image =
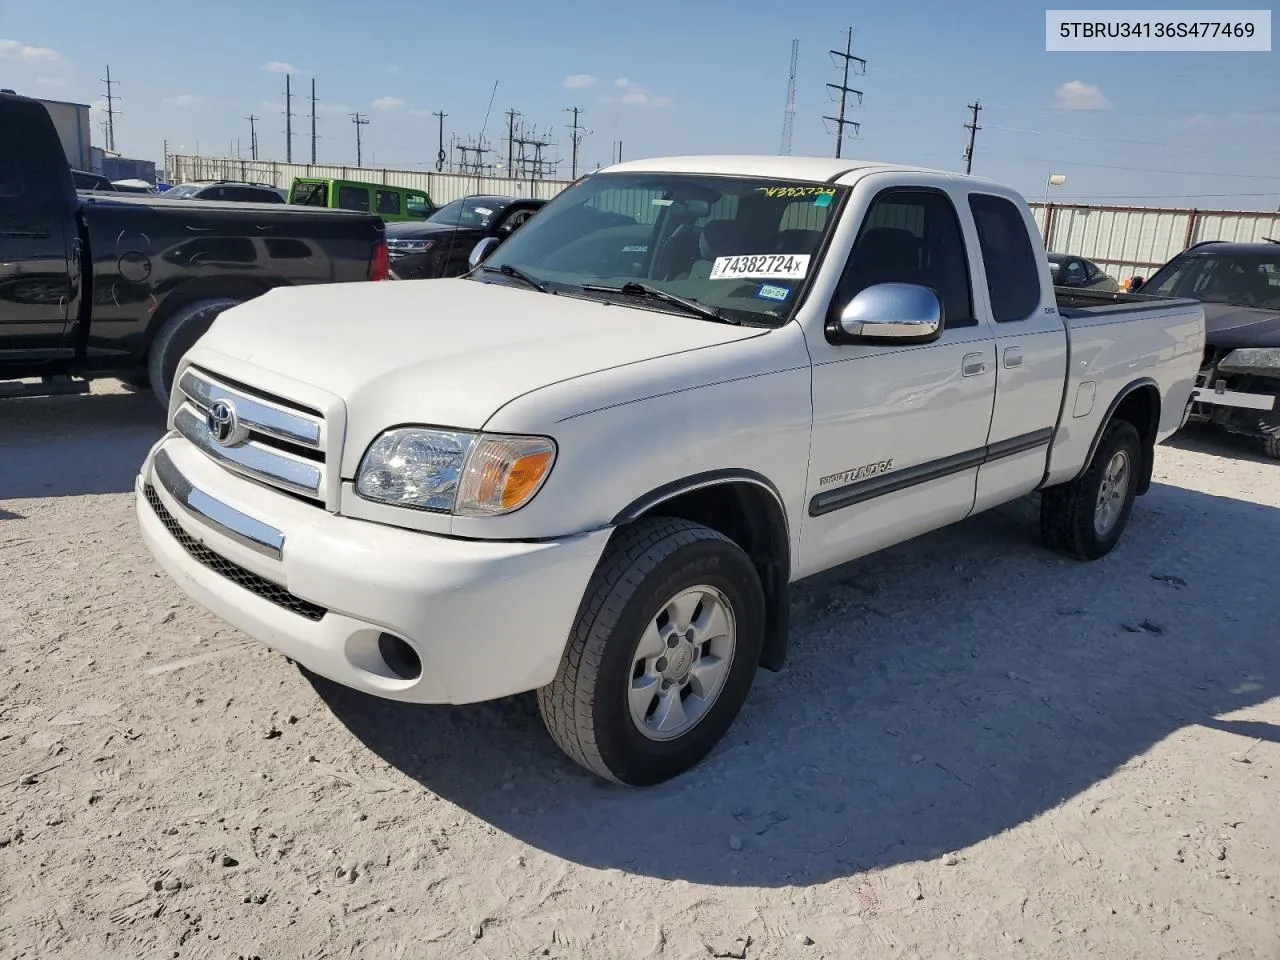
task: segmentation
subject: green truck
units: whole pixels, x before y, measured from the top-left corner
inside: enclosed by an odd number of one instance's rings
[[[425,191],[412,188],[356,181],[305,177],[296,177],[292,182],[287,201],[292,204],[376,213],[386,222],[424,220],[437,209]]]

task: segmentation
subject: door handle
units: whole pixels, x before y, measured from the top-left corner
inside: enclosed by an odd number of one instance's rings
[[[1006,368],[1012,368],[1020,366],[1023,361],[1023,355],[1020,347],[1008,347],[1004,352],[1004,364]]]
[[[981,353],[971,353],[963,357],[962,364],[962,372],[963,376],[974,376],[982,374],[985,370],[985,355]]]

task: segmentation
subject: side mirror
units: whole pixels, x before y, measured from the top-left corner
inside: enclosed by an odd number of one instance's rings
[[[942,304],[935,292],[928,287],[903,283],[882,283],[865,288],[846,305],[839,318],[839,328],[848,341],[864,343],[920,344],[936,340],[942,333],[944,321]]]
[[[480,240],[473,248],[468,258],[469,269],[473,269],[479,265],[499,243],[498,238],[494,237],[487,237]]]
[[[1128,287],[1128,292],[1135,293],[1145,285],[1145,278],[1140,276],[1136,276],[1130,279]]]

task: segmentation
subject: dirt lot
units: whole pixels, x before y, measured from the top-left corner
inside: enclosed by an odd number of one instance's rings
[[[1061,957],[1280,957],[1280,467],[1215,434],[1192,433],[1161,449],[1152,494],[1140,501],[1123,545],[1106,561],[1081,566],[1040,550],[1031,499],[847,567],[795,591],[793,657],[784,674],[763,673],[729,738],[697,771],[647,792],[607,786],[570,765],[546,739],[530,697],[466,708],[407,707],[364,697],[311,677],[192,606],[154,566],[134,533],[132,475],[162,425],[150,398],[110,384],[91,397],[0,403],[0,958],[304,958]]]

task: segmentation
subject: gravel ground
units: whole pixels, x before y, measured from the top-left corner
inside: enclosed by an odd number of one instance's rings
[[[570,765],[544,736],[531,695],[469,708],[407,707],[363,696],[310,676],[196,608],[154,567],[134,532],[132,481],[138,462],[163,427],[152,399],[106,383],[91,396],[0,403],[0,958],[477,958],[1159,957],[1280,957],[1280,590],[1280,468],[1225,437],[1193,431],[1160,448],[1153,491],[1139,503],[1121,548],[1095,565],[1065,561],[1040,549],[1032,498],[848,566],[794,591],[792,660],[783,674],[762,673],[737,725],[702,767],[644,792],[609,786]]]

